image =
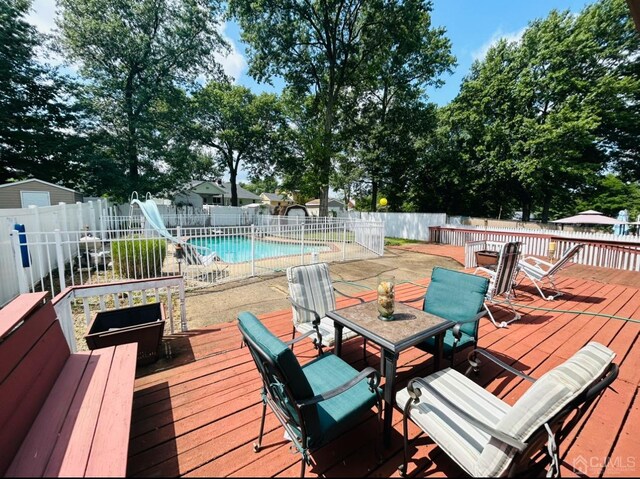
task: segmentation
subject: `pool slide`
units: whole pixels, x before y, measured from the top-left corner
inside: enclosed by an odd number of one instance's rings
[[[198,264],[206,266],[215,262],[218,257],[215,252],[204,255],[200,254],[193,245],[171,235],[164,224],[156,203],[152,200],[148,199],[144,201],[132,198],[130,202],[131,210],[131,214],[133,211],[133,207],[137,205],[140,209],[149,225],[154,229],[163,237],[174,243],[182,246],[188,264]]]

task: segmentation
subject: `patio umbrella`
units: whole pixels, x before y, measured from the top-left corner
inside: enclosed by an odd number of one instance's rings
[[[602,213],[594,210],[589,210],[578,213],[577,215],[552,221],[553,223],[568,224],[586,224],[609,225],[617,225],[623,223],[625,223],[614,218],[603,215]]]

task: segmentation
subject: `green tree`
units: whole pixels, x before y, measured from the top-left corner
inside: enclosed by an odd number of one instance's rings
[[[198,75],[220,75],[219,65],[213,60],[213,53],[227,47],[218,32],[220,4],[217,0],[125,0],[114,2],[110,0],[60,0],[61,14],[57,22],[61,30],[61,47],[69,61],[79,63],[79,72],[86,81],[86,97],[95,119],[88,125],[93,137],[94,168],[100,171],[102,166],[111,165],[111,172],[102,178],[118,177],[119,181],[111,187],[121,198],[133,189],[143,189],[155,192],[163,187],[156,181],[167,173],[184,170],[185,155],[190,149],[176,142],[183,138],[181,124],[184,114],[181,90],[189,89]],[[164,122],[162,127],[158,127],[157,120]]]
[[[433,28],[431,24],[432,3],[421,0],[409,0],[403,2],[391,3],[386,6],[384,18],[385,25],[376,35],[382,38],[377,54],[367,69],[362,67],[359,72],[362,79],[352,97],[356,113],[351,136],[356,142],[355,150],[360,158],[365,176],[370,185],[372,211],[376,210],[379,189],[385,191],[391,210],[401,210],[406,185],[414,170],[418,155],[418,140],[435,127],[435,105],[426,103],[426,87],[442,85],[441,74],[450,70],[456,59],[450,53],[451,46],[443,28]],[[349,118],[345,121],[348,130]]]
[[[377,35],[386,25],[384,18],[388,2],[381,0],[354,1],[340,0],[311,0],[303,2],[288,0],[275,3],[269,0],[229,0],[230,13],[239,21],[242,28],[242,38],[247,43],[251,75],[261,81],[269,81],[274,74],[283,77],[291,93],[291,98],[302,105],[300,120],[305,123],[304,157],[309,163],[307,170],[315,179],[319,187],[320,215],[326,216],[328,212],[329,181],[334,157],[341,149],[336,137],[337,113],[344,104],[344,94],[357,80],[357,72],[368,65],[375,57],[384,35]]]
[[[265,176],[261,178],[255,178],[251,179],[250,183],[246,183],[240,182],[240,186],[249,191],[257,195],[259,195],[265,192],[275,192],[279,187],[277,179],[273,176]]]
[[[30,0],[0,0],[0,183],[12,179],[21,179],[36,176],[40,179],[75,187],[77,164],[73,151],[82,140],[75,134],[78,118],[74,103],[70,96],[73,92],[73,84],[54,70],[38,62],[35,58],[35,48],[43,46],[44,38],[24,19],[32,5]]]
[[[285,138],[287,125],[276,95],[264,93],[255,96],[247,87],[212,82],[194,95],[195,121],[194,129],[198,143],[211,149],[214,160],[222,169],[229,172],[231,187],[231,205],[237,206],[237,175],[241,165],[253,178],[271,174],[277,158],[286,154],[286,143]]]
[[[494,206],[496,215],[503,206],[509,208],[514,198],[520,203],[525,221],[536,206],[540,211],[543,222],[548,219],[552,210],[559,204],[571,202],[570,196],[596,180],[600,171],[613,162],[636,157],[619,146],[630,145],[627,134],[619,134],[614,125],[626,124],[632,130],[638,126],[627,122],[628,118],[637,118],[638,109],[636,80],[628,72],[634,68],[614,68],[638,56],[638,42],[631,41],[627,33],[623,34],[624,42],[608,41],[600,22],[606,22],[618,35],[633,29],[628,13],[621,10],[622,0],[602,0],[598,4],[588,7],[578,16],[554,11],[545,19],[532,22],[519,42],[502,41],[490,49],[483,61],[475,63],[463,84],[459,95],[452,104],[455,134],[459,135],[460,157],[467,162],[467,168],[479,173],[484,192],[502,200]],[[622,85],[633,87],[630,95],[621,95]],[[603,13],[614,9],[618,14],[609,17]],[[616,113],[611,113],[610,105],[615,105]],[[609,76],[608,66],[615,71]]]

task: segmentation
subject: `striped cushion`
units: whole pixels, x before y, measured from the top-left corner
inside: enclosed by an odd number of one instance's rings
[[[304,265],[287,268],[287,277],[290,296],[297,303],[306,308],[316,311],[321,318],[325,317],[327,312],[332,311],[336,309],[335,297],[331,279],[329,273],[329,268],[327,263],[318,263],[316,264]],[[304,311],[300,311],[292,306],[294,323],[296,327],[301,323],[309,323],[313,321],[314,317],[312,313]]]
[[[322,317],[320,322],[319,329],[322,339],[322,345],[326,347],[330,347],[334,345],[335,341],[334,331],[335,333],[334,321],[326,317]],[[299,323],[295,328],[303,334],[313,329],[315,330],[311,322],[307,323]],[[343,328],[342,337],[343,341],[347,340],[357,335],[358,334],[348,328]]]
[[[437,394],[421,388],[420,401],[411,409],[410,418],[429,435],[434,442],[450,456],[468,473],[473,475],[478,461],[490,437],[484,432],[471,425],[439,398]],[[494,428],[510,410],[510,406],[494,396],[454,369],[449,368],[433,374],[423,379],[440,393],[472,415],[480,418]],[[396,403],[402,410],[410,397],[405,387],[396,394]]]
[[[552,418],[581,393],[603,375],[615,357],[615,353],[599,343],[591,342],[575,354],[568,360],[540,377],[499,422],[496,428],[524,442],[526,442],[535,431]],[[514,449],[492,438],[482,452],[473,471],[474,476],[501,476],[506,472],[515,453]]]
[[[518,259],[520,248],[520,242],[508,242],[503,246],[500,257],[492,283],[491,288],[490,295],[495,296],[502,295],[511,291],[518,264]]]

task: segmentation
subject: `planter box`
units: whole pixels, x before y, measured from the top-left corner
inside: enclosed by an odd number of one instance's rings
[[[486,250],[482,250],[475,253],[477,267],[478,266],[486,267],[491,266],[496,266],[498,262],[499,253],[495,251]]]
[[[164,305],[160,302],[146,305],[123,308],[116,310],[98,312],[90,325],[85,339],[90,350],[129,343],[138,343],[137,366],[149,364],[157,360],[164,329],[165,321]]]

